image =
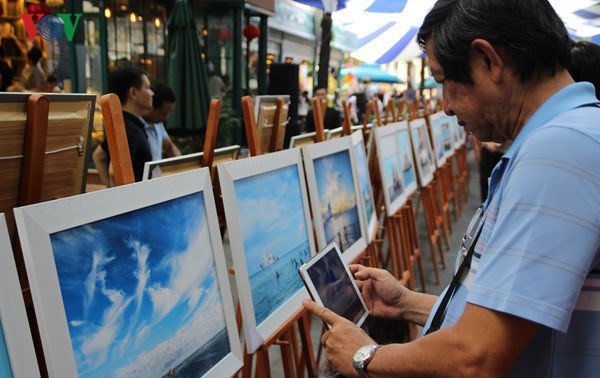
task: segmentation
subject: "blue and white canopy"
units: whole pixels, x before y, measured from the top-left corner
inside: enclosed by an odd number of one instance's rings
[[[382,64],[397,61],[408,61],[423,55],[416,42],[416,36],[425,16],[437,0],[347,0],[345,8],[333,13],[334,24],[357,35],[358,41],[357,50],[351,55],[355,58],[365,62]],[[564,21],[573,39],[590,39],[595,43],[600,43],[600,6],[598,0],[549,0]]]

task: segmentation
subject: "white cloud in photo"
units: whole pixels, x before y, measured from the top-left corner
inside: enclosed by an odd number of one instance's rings
[[[169,256],[164,263],[169,269],[169,281],[165,284],[157,283],[148,287],[146,291],[149,295],[154,309],[154,323],[158,323],[162,319],[177,305],[183,301],[193,302],[194,298],[194,290],[198,287],[199,283],[203,281],[212,265],[212,246],[206,242],[210,237],[207,223],[202,221],[202,224],[197,232],[191,234],[189,245],[187,250],[174,256]]]

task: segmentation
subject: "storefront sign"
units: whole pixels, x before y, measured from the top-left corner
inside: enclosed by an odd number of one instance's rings
[[[33,14],[22,14],[21,17],[24,23],[26,30],[29,39],[33,41],[37,33],[42,39],[49,41],[58,40],[64,35],[69,42],[72,41],[75,30],[82,15],[81,13],[74,13],[72,14],[59,14],[55,15]],[[33,21],[34,16],[37,17],[37,24]]]
[[[269,26],[285,32],[299,36],[308,39],[315,40],[315,21],[314,12],[298,6],[289,0],[277,0],[276,5],[276,11],[275,15],[269,19]]]

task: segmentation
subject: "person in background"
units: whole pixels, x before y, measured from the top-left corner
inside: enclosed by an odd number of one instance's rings
[[[301,125],[301,129],[304,129],[305,127],[307,115],[309,111],[310,105],[310,101],[308,91],[304,90],[300,94],[299,98],[298,111],[299,120]]]
[[[586,81],[592,83],[595,87],[596,97],[600,99],[600,46],[592,42],[586,41],[581,41],[579,42],[573,42],[571,49],[571,61],[568,68],[570,74],[576,82]]]
[[[330,107],[326,107],[323,124],[325,129],[334,129],[340,127],[342,121],[340,112],[335,109]],[[308,112],[306,123],[305,132],[315,132],[315,123],[313,109]],[[321,100],[327,100],[327,92],[326,88],[321,86],[315,87],[314,96]]]
[[[60,87],[58,86],[59,82],[58,76],[51,74],[47,76],[46,83],[44,90],[45,92],[50,93],[61,93],[62,91]]]
[[[46,75],[41,65],[42,51],[38,47],[34,46],[27,52],[27,60],[29,71],[29,77],[27,85],[26,84],[27,89],[38,91],[44,91],[45,86],[46,82]]]
[[[412,291],[403,286],[387,271],[356,265],[350,266],[371,315],[414,322],[424,327],[424,335],[410,343],[379,345],[355,324],[307,299],[302,305],[331,326],[321,337],[328,361],[345,377],[568,377],[597,378],[600,365],[600,250],[600,164],[600,102],[591,83],[574,83],[567,69],[570,58],[569,33],[548,0],[438,0],[426,16],[417,36],[417,41],[428,57],[429,65],[436,82],[443,84],[443,109],[448,115],[457,117],[459,125],[482,141],[503,142],[514,141],[492,173],[487,200],[475,215],[457,252],[457,273],[442,297]]]
[[[4,48],[0,45],[0,92],[6,92],[8,87],[11,85],[14,77],[14,73],[12,69],[6,60],[5,52]]]
[[[152,111],[152,102],[153,94],[148,77],[141,69],[131,66],[118,67],[110,73],[108,79],[108,88],[110,93],[115,93],[119,98],[122,107],[128,144],[134,173],[135,181],[142,181],[145,162],[152,160],[152,154],[142,117]],[[110,159],[107,138],[94,150],[92,157],[101,180],[108,187],[112,186],[112,181],[109,174]]]
[[[174,110],[176,99],[175,94],[171,88],[165,84],[157,84],[151,87],[154,94],[152,101],[153,105],[152,111],[143,116],[145,123],[145,128],[152,153],[152,160],[162,160],[163,150],[168,157],[180,156],[181,152],[169,136],[164,126],[164,123],[170,113]]]

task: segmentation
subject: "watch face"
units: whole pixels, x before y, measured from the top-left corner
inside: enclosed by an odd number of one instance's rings
[[[367,346],[363,346],[365,347],[362,347],[356,352],[355,357],[356,360],[360,360],[361,361],[368,357],[370,353],[371,348]]]

